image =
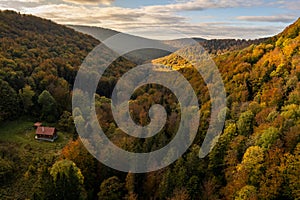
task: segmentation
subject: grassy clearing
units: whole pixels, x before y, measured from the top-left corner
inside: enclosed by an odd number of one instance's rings
[[[52,162],[58,158],[62,149],[72,138],[72,134],[58,132],[58,139],[54,142],[40,141],[34,139],[35,133],[35,129],[33,126],[34,121],[21,119],[14,121],[0,124],[0,156],[13,161],[15,164],[14,176],[10,182],[0,184],[0,199],[23,199],[30,198],[34,188],[34,184],[37,179],[37,175],[34,171],[38,169],[41,164],[50,160]],[[29,169],[34,173],[28,173]]]
[[[18,143],[22,145],[22,146],[26,145],[28,146],[29,145],[34,148],[41,148],[47,150],[53,150],[62,148],[69,140],[72,136],[70,134],[58,132],[58,139],[54,142],[53,143],[44,141],[39,141],[34,139],[35,133],[35,129],[33,126],[34,122],[27,120],[16,120],[18,121],[7,122],[0,125],[0,142]]]

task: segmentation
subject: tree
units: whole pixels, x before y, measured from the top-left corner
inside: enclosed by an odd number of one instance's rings
[[[129,172],[126,177],[126,181],[125,186],[128,192],[128,196],[127,198],[128,200],[132,200],[137,199],[137,194],[135,194],[135,174]]]
[[[0,157],[0,182],[3,183],[7,182],[13,174],[14,169],[14,165],[16,165],[11,161]]]
[[[82,174],[80,169],[75,165],[75,163],[69,160],[61,160],[56,162],[55,162],[53,166],[51,167],[50,174],[52,176],[55,187],[53,190],[54,190],[55,199],[63,199],[61,200],[68,199],[81,199],[84,195],[83,188],[83,184],[84,178]]]
[[[188,171],[185,165],[185,162],[183,158],[179,158],[176,162],[172,173],[176,173],[176,176],[172,177],[172,182],[173,182],[175,187],[177,188],[181,188],[185,186],[185,185],[188,180]],[[187,189],[189,189],[188,187]]]
[[[223,134],[220,137],[218,141],[209,155],[209,168],[216,176],[218,175],[219,176],[223,174],[219,172],[222,171],[224,166],[224,158],[228,147],[233,138],[237,135],[236,132],[237,128],[235,123],[229,123],[226,127]]]
[[[250,146],[246,151],[243,157],[242,163],[240,163],[246,167],[246,168],[251,169],[257,166],[257,164],[262,163],[264,159],[264,154],[263,149],[257,146]]]
[[[42,106],[42,110],[41,117],[46,120],[50,122],[52,122],[56,120],[57,114],[57,107],[55,99],[52,96],[47,90],[45,90],[39,95],[38,99],[38,103]]]
[[[200,182],[199,177],[194,175],[194,176],[191,177],[187,183],[187,188],[189,195],[192,198],[190,199],[195,199],[200,196],[200,189],[199,191],[200,186]]]
[[[172,193],[174,188],[173,177],[170,168],[168,168],[164,173],[161,181],[159,185],[158,191],[158,195],[160,198],[161,199],[171,196]]]
[[[255,200],[259,199],[257,197],[257,191],[255,187],[250,185],[248,185],[244,186],[240,191],[238,191],[236,198],[235,196],[235,200]]]
[[[47,89],[52,95],[55,100],[56,100],[57,104],[57,109],[61,112],[64,110],[70,110],[71,108],[71,97],[69,89],[70,87],[67,81],[62,78],[58,78],[58,79],[51,83],[47,88]]]
[[[25,113],[28,113],[29,112],[31,107],[33,106],[33,102],[32,99],[34,97],[35,93],[32,89],[31,86],[27,85],[24,88],[19,90],[19,95],[22,101],[23,108]]]
[[[114,176],[107,179],[102,182],[100,187],[100,191],[98,194],[98,199],[101,200],[118,200],[122,199],[125,195],[124,184],[122,183],[121,182],[118,177]]]
[[[295,120],[295,121],[300,118],[300,106],[295,104],[289,104],[289,105],[282,107],[282,112],[281,114],[284,118],[289,119]]]
[[[242,163],[237,166],[237,169],[239,173],[246,173],[248,178],[248,180],[245,180],[246,182],[252,184],[250,185],[254,185],[258,183],[259,182],[259,178],[262,174],[262,170],[264,159],[264,152],[262,148],[258,146],[250,146],[246,151],[243,157]]]
[[[73,118],[71,113],[67,111],[64,111],[60,118],[59,123],[58,121],[59,128],[63,131],[65,131],[71,133],[75,133],[75,127]]]
[[[283,150],[282,150],[278,148],[272,148],[266,153],[264,165],[264,172],[262,176],[260,178],[258,190],[258,198],[261,199],[290,199],[283,196],[288,190],[283,188],[287,185],[285,182],[285,178],[286,180],[288,179],[283,177],[286,176],[286,168],[283,162],[282,155],[284,155]]]
[[[215,178],[211,178],[207,180],[205,180],[203,181],[201,189],[202,191],[201,190],[201,195],[202,199],[208,199],[215,200],[220,199],[219,196],[220,195],[216,192],[217,190],[218,187],[219,189],[219,184],[218,186],[217,181]]]
[[[97,178],[97,166],[98,162],[87,150],[83,144],[80,139],[78,139],[74,141],[70,141],[63,149],[61,154],[61,158],[70,160],[75,163],[77,167],[79,167],[82,173],[85,178],[84,183],[86,189],[89,194],[93,193],[94,188],[98,187]]]
[[[246,136],[251,134],[253,131],[254,113],[253,115],[252,111],[247,111],[243,113],[242,113],[239,118],[237,122],[237,126],[239,134],[244,135]]]
[[[37,200],[52,200],[56,199],[56,192],[54,183],[53,178],[50,174],[50,169],[48,165],[48,163],[43,163],[40,167],[36,183],[34,185],[32,193],[32,198],[30,199]]]
[[[300,181],[299,177],[300,171],[300,144],[299,142],[294,151],[294,155],[286,156],[288,157],[287,162],[287,175],[289,187],[291,191],[292,195],[294,199],[300,199]]]
[[[175,189],[173,194],[172,197],[167,199],[168,200],[189,200],[190,198],[189,194],[187,190],[188,189],[183,188],[181,189]]]
[[[271,147],[270,146],[279,138],[279,136],[280,133],[278,129],[273,127],[269,127],[268,129],[264,130],[257,143],[260,146],[267,149]]]
[[[0,121],[3,121],[8,119],[12,119],[16,117],[19,110],[19,104],[18,97],[16,92],[7,82],[0,79]]]
[[[86,137],[88,136],[88,132],[87,134],[85,128],[86,123],[83,117],[81,115],[79,116],[75,116],[74,119],[74,123],[76,124],[76,128],[77,132],[82,136],[80,137]]]

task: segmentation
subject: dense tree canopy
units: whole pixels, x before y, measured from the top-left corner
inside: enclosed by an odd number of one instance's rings
[[[0,79],[0,94],[1,92],[0,99],[0,121],[11,119],[15,118],[19,110],[19,99],[15,90],[5,81]]]
[[[16,118],[20,113],[56,123],[61,131],[68,133],[75,133],[73,121],[81,125],[86,138],[73,137],[66,146],[56,149],[48,159],[25,157],[20,159],[24,152],[30,152],[35,144],[22,145],[14,143],[21,148],[20,152],[13,151],[9,146],[0,150],[0,167],[1,191],[9,191],[10,181],[15,182],[21,177],[25,184],[32,186],[33,192],[22,191],[24,198],[41,199],[75,199],[83,198],[92,199],[249,199],[299,199],[300,139],[299,131],[300,127],[300,19],[278,35],[240,50],[214,52],[213,58],[223,78],[227,95],[227,107],[217,116],[211,116],[211,100],[207,88],[217,86],[221,83],[205,84],[204,80],[188,62],[175,54],[152,61],[167,65],[173,70],[178,70],[189,81],[196,93],[200,107],[200,124],[196,138],[187,152],[171,165],[163,169],[145,174],[136,174],[119,172],[102,165],[82,145],[91,145],[87,139],[92,130],[83,115],[90,112],[90,108],[75,108],[71,117],[71,101],[72,87],[78,68],[85,57],[99,42],[91,37],[54,23],[32,16],[22,15],[9,11],[1,11],[0,16],[0,122]],[[92,119],[92,123],[99,123],[109,139],[117,146],[131,152],[148,152],[158,150],[170,142],[176,133],[181,116],[180,105],[172,91],[160,85],[148,84],[135,90],[129,103],[130,115],[137,124],[146,126],[149,122],[149,108],[155,103],[159,103],[165,108],[167,115],[167,123],[158,134],[151,138],[141,139],[131,137],[118,128],[112,116],[110,95],[119,77],[136,65],[120,56],[105,72],[105,76],[100,80],[95,97],[95,105],[98,119]],[[199,159],[199,152],[211,118],[221,119],[224,115],[226,120],[224,130],[207,158]],[[80,91],[73,101],[88,101],[84,92]],[[178,50],[193,58],[193,46]],[[18,163],[28,163],[28,169],[22,171],[14,170]],[[110,52],[103,52],[101,59],[106,59]],[[212,46],[220,41],[211,41]],[[60,147],[54,143],[53,148]],[[38,181],[31,181],[37,177]],[[18,188],[23,188],[21,183]]]
[[[83,187],[84,178],[80,170],[72,161],[68,160],[60,160],[62,161],[58,161],[51,167],[50,174],[53,178],[54,188],[52,188],[55,199],[81,199],[83,194]]]

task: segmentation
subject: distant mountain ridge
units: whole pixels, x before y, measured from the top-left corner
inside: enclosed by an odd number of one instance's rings
[[[148,40],[152,40],[150,39],[149,39],[141,37],[128,34],[120,32],[115,30],[99,27],[93,26],[75,25],[67,25],[67,27],[74,29],[79,32],[90,35],[99,40],[99,41],[103,41],[112,36],[118,34],[122,33],[122,34],[126,35],[130,35],[131,37],[138,38],[142,38]]]
[[[284,51],[288,51],[285,49],[289,49],[290,53],[291,53],[297,50],[297,44],[299,44],[294,41],[292,44],[291,40],[295,40],[299,36],[300,28],[300,18],[289,26],[285,28],[282,32],[272,37],[253,40],[243,40],[225,39],[219,40],[215,39],[211,40],[207,40],[199,39],[199,43],[210,53],[217,54],[215,57],[217,61],[227,57],[229,57],[237,54],[240,55],[247,54],[244,56],[251,54],[259,54],[247,59],[246,58],[239,60],[242,61],[246,60],[253,64],[264,55],[262,54],[265,53],[270,49],[260,49],[259,50],[260,46],[264,46],[268,45],[269,48],[276,46],[278,48],[283,48]],[[187,46],[187,47],[179,49],[178,51],[165,57],[160,58],[153,60],[153,63],[157,63],[166,65],[175,69],[179,69],[186,64],[182,58],[177,55],[179,53],[185,55],[191,54],[192,50],[195,47],[191,46],[191,47]],[[169,44],[174,44],[181,43],[187,39],[179,39],[177,40],[165,41]],[[217,48],[219,52],[223,52],[225,55],[218,55],[218,53],[216,52]],[[229,44],[227,48],[225,44]],[[257,49],[254,53],[253,51],[257,48]],[[291,46],[288,48],[289,44]]]
[[[67,26],[77,31],[82,33],[87,34],[99,40],[100,41],[104,41],[110,37],[119,34],[118,36],[122,37],[124,41],[124,45],[131,45],[129,42],[134,43],[138,46],[140,46],[139,44],[152,46],[157,47],[161,46],[164,49],[171,49],[177,50],[173,48],[168,44],[166,44],[158,40],[154,40],[128,34],[119,32],[114,30],[99,27],[81,26],[73,25],[69,25]],[[171,52],[158,49],[141,49],[134,51],[122,56],[128,59],[137,64],[141,64],[152,60],[158,58],[163,57],[170,54]]]
[[[212,54],[218,54],[222,53],[226,51],[239,50],[251,45],[252,44],[258,44],[265,41],[270,38],[264,38],[251,40],[241,39],[210,39],[210,40],[202,38],[183,38],[171,40],[157,40],[145,38],[124,33],[110,29],[103,28],[99,27],[90,26],[76,25],[69,25],[67,26],[74,29],[77,31],[90,35],[99,40],[103,41],[112,36],[118,34],[123,34],[133,39],[141,40],[145,40],[147,42],[159,42],[173,47],[177,49],[183,48],[187,46],[191,45],[197,42],[204,47],[205,50]],[[162,54],[158,54],[152,57],[152,59],[166,56]],[[151,56],[148,56],[149,60]]]

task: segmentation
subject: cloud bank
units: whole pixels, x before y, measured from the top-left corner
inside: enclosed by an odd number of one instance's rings
[[[280,15],[276,16],[240,16],[236,18],[239,20],[249,21],[258,22],[277,22],[288,23],[293,22],[296,18],[296,16]]]
[[[68,2],[78,4],[98,4],[111,5],[112,2],[114,2],[114,0],[63,0],[64,2]]]
[[[4,0],[0,1],[0,8],[5,9],[13,9],[27,14],[31,14],[50,19],[58,23],[65,24],[97,26],[114,29],[120,31],[139,35],[141,36],[172,39],[177,37],[173,35],[164,34],[167,30],[172,29],[190,36],[209,38],[256,38],[273,35],[278,33],[289,23],[297,19],[296,15],[288,14],[282,14],[266,16],[243,16],[223,17],[220,12],[220,16],[191,15],[188,13],[202,13],[208,10],[224,11],[233,8],[255,9],[260,6],[273,7],[281,7],[288,10],[291,1],[250,0],[195,0],[191,1],[181,0],[174,0],[174,3],[162,5],[139,6],[132,8],[113,6],[113,2],[118,0],[30,0],[18,0],[12,1]],[[160,29],[161,37],[154,30]]]

